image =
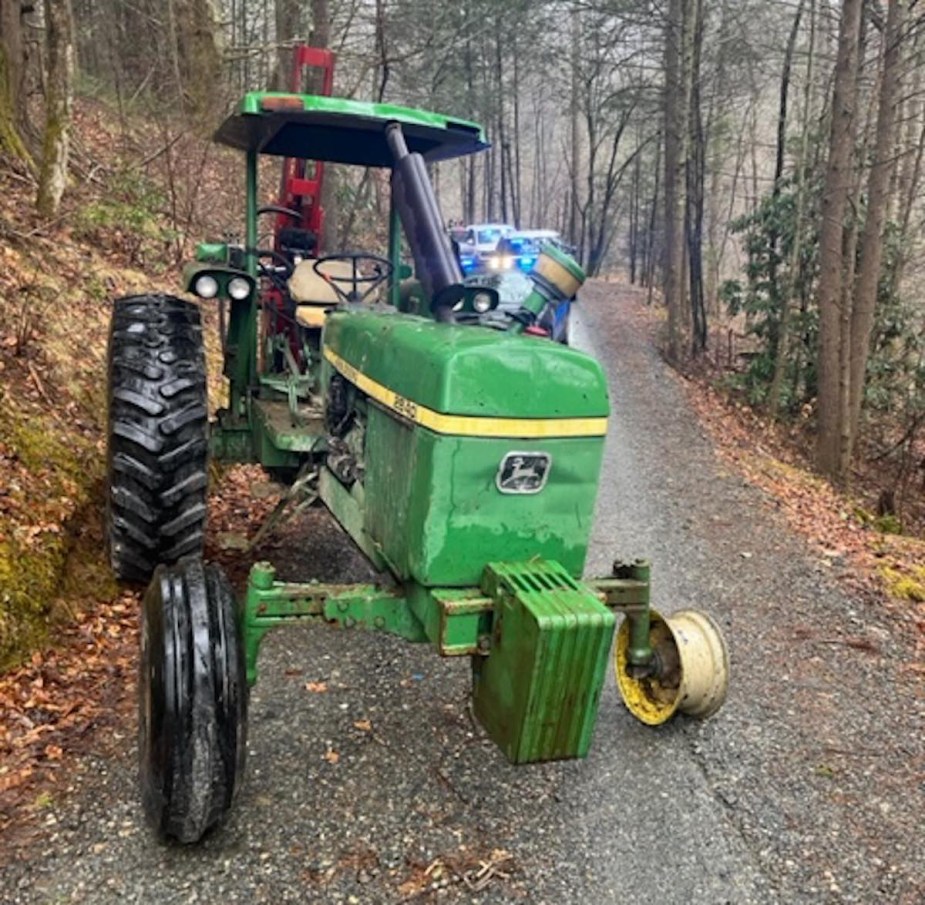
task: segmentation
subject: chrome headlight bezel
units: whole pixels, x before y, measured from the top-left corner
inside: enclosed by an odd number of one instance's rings
[[[475,312],[482,314],[486,313],[492,309],[493,299],[490,293],[486,292],[476,292],[472,298],[472,305]]]
[[[252,285],[249,279],[242,276],[235,276],[230,279],[227,285],[227,291],[228,295],[232,300],[239,301],[245,300],[252,293]]]
[[[206,273],[198,276],[193,283],[193,292],[199,297],[205,299],[211,299],[216,297],[219,292],[219,285],[218,281],[213,275]]]

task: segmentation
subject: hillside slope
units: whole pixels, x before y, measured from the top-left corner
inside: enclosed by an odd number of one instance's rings
[[[72,613],[81,596],[90,589],[102,597],[114,590],[104,558],[99,516],[104,465],[105,361],[110,299],[126,294],[175,285],[167,260],[183,245],[176,229],[179,192],[160,190],[153,174],[140,167],[149,133],[130,129],[101,104],[86,102],[77,106],[72,182],[58,219],[50,223],[39,221],[33,210],[35,188],[29,176],[6,161],[0,167],[0,667],[7,666],[36,646],[60,613]],[[191,138],[189,146],[200,149],[204,143]]]

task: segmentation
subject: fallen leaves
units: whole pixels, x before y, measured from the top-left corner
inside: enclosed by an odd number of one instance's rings
[[[471,892],[481,892],[495,880],[510,880],[515,864],[512,854],[507,850],[496,848],[487,854],[474,854],[462,848],[459,853],[437,857],[426,866],[415,866],[411,875],[397,888],[403,902],[414,901],[430,894],[438,894],[449,886],[462,884]]]
[[[710,436],[718,455],[751,483],[769,495],[792,529],[808,540],[817,552],[820,564],[833,569],[838,565],[838,578],[866,592],[874,591],[905,622],[912,621],[915,627],[914,655],[917,660],[925,656],[925,602],[906,599],[896,590],[906,588],[909,583],[898,581],[895,576],[925,574],[925,543],[919,538],[881,533],[854,515],[862,509],[813,472],[807,460],[802,457],[791,436],[761,418],[752,410],[721,395],[704,379],[695,377],[682,383],[689,402]],[[747,560],[752,554],[742,551],[739,555]]]
[[[138,603],[136,595],[127,592],[111,603],[88,603],[62,631],[57,647],[34,652],[26,665],[0,676],[0,822],[0,831],[6,828],[18,814],[27,814],[58,782],[57,772],[68,758],[83,751],[92,736],[96,745],[103,736],[94,736],[93,731],[127,724],[135,702],[138,632]]]

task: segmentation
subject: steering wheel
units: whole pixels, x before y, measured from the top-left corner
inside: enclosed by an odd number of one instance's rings
[[[294,265],[286,256],[273,249],[265,248],[259,248],[254,251],[258,259],[258,270],[260,275],[266,277],[280,289],[285,289],[288,281],[292,276],[294,271]],[[275,263],[275,267],[262,263],[259,258],[269,258]]]
[[[294,219],[299,219],[301,214],[297,211],[276,205],[269,205],[264,207],[258,208],[257,213],[258,216],[270,213],[292,217]]]
[[[316,259],[313,265],[314,271],[332,287],[338,297],[345,303],[361,303],[380,285],[391,277],[394,269],[391,261],[378,255],[360,252],[325,255]],[[324,266],[335,262],[350,264],[352,269],[351,275],[337,274],[330,272],[331,268]],[[370,274],[362,273],[360,266],[361,262],[373,265]],[[351,288],[348,293],[338,283],[349,284]],[[367,286],[361,292],[360,286]]]

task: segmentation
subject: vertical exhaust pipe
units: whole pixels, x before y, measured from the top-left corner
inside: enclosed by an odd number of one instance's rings
[[[463,294],[463,274],[443,225],[443,220],[423,158],[419,153],[409,153],[400,124],[391,123],[386,126],[386,139],[394,161],[392,173],[392,190],[403,228],[410,245],[416,271],[437,321],[452,321],[452,310]]]

